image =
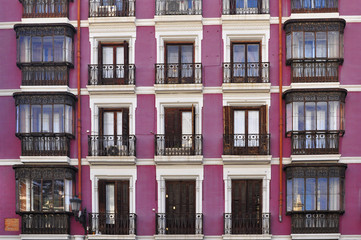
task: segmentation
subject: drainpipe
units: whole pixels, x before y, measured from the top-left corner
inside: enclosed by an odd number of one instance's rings
[[[283,204],[283,121],[282,100],[282,83],[283,85],[282,78],[282,45],[282,0],[279,0],[279,54],[279,222],[282,222]]]
[[[81,158],[81,92],[80,71],[80,38],[81,33],[80,22],[80,4],[81,0],[77,0],[77,67],[76,65],[77,71],[77,94],[78,98],[77,105],[77,137],[78,159],[78,198],[82,200],[82,188],[81,190],[82,183],[81,179],[82,175]]]

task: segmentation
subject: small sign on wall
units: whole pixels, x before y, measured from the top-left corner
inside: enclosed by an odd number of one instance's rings
[[[5,231],[19,231],[19,219],[17,218],[5,218]]]

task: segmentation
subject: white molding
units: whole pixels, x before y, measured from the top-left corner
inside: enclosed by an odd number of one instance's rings
[[[207,235],[206,237],[205,235],[203,239],[206,240],[222,240],[222,236],[211,236]]]
[[[70,165],[74,166],[78,166],[78,159],[76,158],[71,158],[70,161]],[[89,163],[87,159],[86,158],[82,158],[81,161],[81,165],[84,166],[89,166]]]
[[[141,165],[141,166],[143,165],[148,166],[146,165],[150,166],[148,165],[154,166],[155,164],[154,159],[141,159],[137,158],[136,161],[136,165]]]
[[[340,16],[339,12],[330,12],[328,13],[291,13],[290,18],[291,19],[323,19],[336,18],[340,18]]]
[[[202,21],[203,25],[222,25],[222,18],[203,18]]]
[[[87,161],[88,161],[90,165],[134,165],[136,162],[136,158],[133,156],[87,156]]]
[[[172,235],[169,234],[165,235],[155,235],[154,238],[156,240],[200,240],[204,239],[204,235]]]
[[[49,17],[50,18],[21,18],[21,23],[28,24],[44,24],[55,23],[59,23],[63,24],[65,23],[70,24],[70,20],[66,17],[53,18]]]
[[[242,165],[242,164],[246,165],[265,164],[270,164],[271,162],[272,156],[270,155],[242,155],[244,156],[238,155],[222,155],[222,158],[223,162],[225,165],[230,164],[238,164]]]
[[[222,158],[203,158],[203,165],[223,165],[223,161]]]
[[[223,235],[223,240],[270,240],[272,239],[272,235],[266,234],[249,234],[245,235],[229,234],[230,235],[226,234],[228,235]]]
[[[139,95],[144,94],[144,95],[155,94],[155,90],[154,86],[150,86],[152,87],[136,87],[136,92],[137,96],[139,93]]]
[[[87,85],[87,88],[89,95],[110,94],[134,94],[135,92],[135,85],[99,85],[95,86],[91,85]]]
[[[157,165],[165,164],[169,165],[170,164],[190,164],[188,165],[197,164],[202,164],[203,160],[203,156],[201,155],[192,155],[190,156],[156,156],[155,155],[154,160]]]
[[[66,156],[20,156],[20,159],[21,163],[50,163],[54,164],[61,163],[65,163],[70,164],[70,158]]]
[[[272,240],[291,240],[291,236],[289,235],[272,235]]]
[[[87,239],[92,240],[90,239],[99,240],[133,240],[137,239],[136,235],[101,235],[103,234],[92,235],[88,234],[90,235],[87,235]]]
[[[154,19],[156,26],[159,24],[165,23],[167,24],[171,23],[175,23],[178,25],[183,25],[183,24],[187,25],[189,21],[190,22],[197,22],[202,23],[203,17],[202,19],[202,15],[156,15],[155,14]]]
[[[151,236],[136,236],[136,239],[139,240],[154,240],[154,236],[153,235]]]
[[[61,240],[70,240],[70,235],[64,234],[21,234],[19,235],[21,240],[44,240],[54,239]]]
[[[20,159],[0,159],[0,166],[12,166],[17,164],[21,164],[21,163]]]
[[[361,239],[361,235],[342,235],[341,234],[340,239],[345,240],[359,240]]]
[[[309,162],[320,161],[333,162],[337,162],[340,160],[341,156],[341,154],[321,154],[319,155],[291,155],[290,158],[291,162]]]
[[[336,239],[340,239],[341,234],[337,233],[324,233],[320,234],[291,234],[292,240],[298,239],[301,240],[306,240],[323,239],[327,240]]]
[[[230,92],[247,92],[245,93],[254,92],[261,92],[270,93],[271,91],[271,84],[269,83],[224,83],[223,82],[222,87],[223,92],[227,93]]]
[[[155,93],[197,93],[201,93],[203,89],[203,85],[201,84],[155,84],[154,87]]]
[[[27,86],[21,85],[20,88],[21,92],[71,92],[71,89],[66,85],[54,86],[56,85],[50,86]]]
[[[222,94],[222,87],[203,87],[203,93],[206,94]]]
[[[222,15],[221,20],[223,24],[227,24],[228,21],[255,21],[253,22],[262,21],[268,21],[268,23],[271,19],[271,18],[270,14],[236,14],[232,15]]]
[[[357,157],[341,157],[340,161],[339,162],[339,163],[354,164],[361,164],[361,156]]]
[[[279,165],[279,159],[278,157],[276,158],[272,158],[271,163],[271,165]],[[289,158],[282,158],[282,164],[291,164],[291,159]]]
[[[136,26],[155,26],[155,20],[153,19],[136,19],[135,22]]]
[[[311,89],[334,88],[338,88],[340,87],[340,83],[338,82],[324,82],[312,83],[306,82],[308,83],[291,83],[290,88],[293,89]]]
[[[123,24],[126,23],[135,23],[136,19],[134,16],[123,16],[121,17],[90,17],[88,18],[89,26],[90,27],[93,25],[99,24],[104,25]]]
[[[0,235],[0,239],[9,240],[20,240],[21,239],[19,235]]]
[[[269,108],[271,104],[271,94],[269,93],[265,93],[259,92],[255,93],[251,92],[240,93],[224,93],[223,96],[223,106],[258,106],[267,105]]]

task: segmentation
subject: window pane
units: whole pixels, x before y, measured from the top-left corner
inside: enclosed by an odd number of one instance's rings
[[[72,60],[72,38],[67,36],[65,37],[66,43],[65,51],[66,55],[66,62],[72,62],[70,63],[74,62]]]
[[[54,180],[54,211],[64,211],[64,181],[62,180]]]
[[[19,132],[24,133],[30,133],[30,106],[28,105],[19,105],[20,108],[18,117],[19,125]]]
[[[116,50],[116,64],[124,64],[124,47],[120,46],[122,47],[117,47]]]
[[[115,211],[115,198],[114,194],[115,188],[114,184],[106,184],[106,213],[114,213]],[[110,218],[110,215],[108,215],[106,219],[106,223],[109,224],[114,224],[114,218]]]
[[[52,105],[43,105],[42,123],[42,132],[52,132]]]
[[[167,48],[167,63],[178,63],[179,61],[179,46],[168,45]]]
[[[192,134],[193,130],[192,132],[192,112],[184,111],[182,113],[182,134]]]
[[[113,47],[103,47],[102,50],[102,58],[103,64],[113,64]]]
[[[304,210],[316,210],[316,188],[315,190],[316,183],[316,179],[314,178],[306,178],[306,209]]]
[[[32,127],[31,132],[41,132],[41,105],[32,105],[31,112],[31,125]]]
[[[303,58],[303,32],[293,32],[293,43],[292,48],[293,54],[293,58]]]
[[[72,119],[73,115],[72,110],[72,106],[66,105],[65,106],[65,132],[68,133],[72,134],[73,132],[73,123]]]
[[[315,56],[315,37],[313,32],[305,32],[305,58],[314,58]]]
[[[103,134],[106,135],[114,135],[114,112],[104,112],[103,117]]]
[[[304,211],[304,179],[302,178],[294,178],[293,193],[293,211]]]
[[[317,210],[327,210],[327,178],[320,178],[318,179],[317,192],[318,193],[317,200]]]
[[[241,63],[245,62],[245,45],[243,44],[234,44],[233,47],[233,62],[241,62]]]
[[[48,62],[53,61],[53,37],[47,36],[48,37],[43,37],[43,62]]]
[[[293,130],[296,131],[303,131],[305,130],[304,121],[304,103],[302,102],[293,102]]]
[[[292,183],[292,179],[287,179],[287,211],[292,211],[293,207],[292,209],[292,203],[293,203],[292,199],[293,193],[292,189],[293,189]]]
[[[316,52],[316,57],[319,58],[326,58],[326,32],[317,32],[316,35],[316,49],[317,47]]]
[[[32,202],[32,211],[41,211],[41,181],[40,179],[38,180],[33,180],[32,183],[32,192],[31,190],[32,198],[31,196]]]
[[[303,7],[306,8],[313,8],[313,0],[303,0]]]
[[[315,104],[316,106],[315,102],[306,102],[305,106],[306,112],[306,130],[316,130],[316,121]]]
[[[251,63],[258,62],[259,62],[259,45],[257,44],[251,44],[247,45],[247,62]]]
[[[250,8],[257,8],[257,4],[258,0],[249,0],[247,1],[248,5],[247,7]]]
[[[20,62],[30,62],[30,55],[31,57],[30,50],[30,43],[31,37],[29,36],[20,36],[20,48],[19,52],[20,56],[19,55]]]
[[[236,8],[244,8],[245,6],[245,0],[236,0]]]
[[[73,187],[72,180],[66,179],[65,180],[65,211],[70,211],[70,199],[72,199],[73,195],[73,190],[72,192]]]
[[[292,103],[288,103],[286,106],[286,117],[287,115],[286,124],[287,130],[286,130],[287,132],[292,131]]]
[[[52,184],[53,184],[52,180],[43,180],[42,191],[42,210],[44,211],[48,211],[53,210],[53,188]]]
[[[64,36],[54,36],[54,61],[57,62],[63,62],[64,60],[64,46],[63,48],[64,42]]]
[[[41,44],[42,38],[40,37],[32,37],[32,62],[38,62],[42,61],[41,56],[42,58],[42,49]]]
[[[326,130],[327,128],[327,102],[318,102],[317,105],[317,130]]]
[[[331,32],[332,31],[328,32],[328,58],[339,58],[339,32],[335,31]]]
[[[237,110],[238,111],[234,111],[234,146],[237,147],[244,147],[245,145],[245,135],[244,137],[245,131],[245,111],[241,111]]]
[[[54,107],[54,116],[53,125],[54,133],[63,133],[64,131],[64,105],[59,104],[55,104]]]
[[[191,45],[185,45],[181,46],[181,63],[193,63],[193,46]]]
[[[315,8],[325,8],[325,0],[314,0],[315,2]]]
[[[291,59],[292,58],[291,53],[292,49],[291,51],[291,41],[292,37],[291,39],[291,34],[288,34],[286,37],[286,52],[287,56],[286,57],[287,59]]]
[[[123,128],[122,121],[122,112],[116,112],[117,116],[117,135],[122,135],[122,126]]]
[[[329,115],[328,124],[329,130],[339,130],[340,122],[340,102],[336,101],[330,101],[329,104],[329,111],[328,109]]]
[[[339,178],[335,177],[330,177],[329,180],[329,210],[340,210],[340,183]]]
[[[19,185],[19,190],[18,188],[19,194],[18,192],[19,198],[19,210],[22,211],[30,211],[30,179],[20,179],[18,183]]]

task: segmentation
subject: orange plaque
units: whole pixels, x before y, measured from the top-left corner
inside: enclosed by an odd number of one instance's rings
[[[19,219],[17,218],[5,218],[5,231],[19,231]]]

